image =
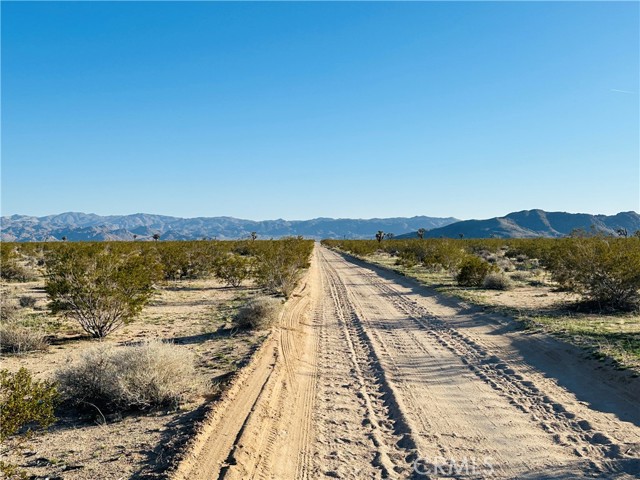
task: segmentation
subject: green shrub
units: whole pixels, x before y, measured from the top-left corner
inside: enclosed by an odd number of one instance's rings
[[[456,277],[458,284],[462,286],[473,286],[477,287],[482,286],[485,278],[489,273],[497,271],[497,267],[475,256],[468,256],[462,263],[459,272]]]
[[[47,271],[45,289],[51,301],[49,305],[52,313],[62,312],[66,315],[78,321],[82,328],[93,337],[101,338],[133,319],[149,300],[154,291],[154,282],[158,277],[157,263],[137,251],[119,251],[118,248],[102,244],[72,245],[49,254],[46,265]]]
[[[157,341],[150,341],[139,345],[116,347],[104,344],[83,352],[78,361],[58,371],[56,376],[62,397],[71,403],[80,406],[94,405],[109,411],[143,410],[166,406],[177,407],[193,395],[203,392],[204,384],[195,367],[195,358],[191,352],[171,344]]]
[[[274,297],[261,296],[249,300],[244,306],[240,308],[238,312],[233,319],[234,326],[245,329],[265,329],[272,325],[278,317],[282,306],[282,302]]]
[[[33,380],[28,370],[22,368],[15,373],[11,373],[5,369],[0,370],[0,443],[9,437],[18,434],[25,435],[37,428],[46,428],[55,421],[54,410],[58,397],[57,391],[54,384],[50,382]]]
[[[513,284],[510,278],[503,273],[488,273],[485,277],[482,284],[483,288],[487,289],[498,290],[509,290],[513,288]]]
[[[606,308],[618,310],[632,310],[640,307],[640,238],[612,238],[596,237],[594,238],[577,238],[563,244],[547,262],[553,277],[563,288],[580,294],[585,301],[594,303],[600,308]]]
[[[55,420],[54,411],[58,398],[58,393],[54,384],[50,382],[33,380],[28,370],[22,368],[13,374],[5,369],[0,370],[0,443],[4,443],[5,453],[18,450],[19,443],[4,442],[11,437],[17,437],[20,441],[28,438],[38,430],[48,428]],[[8,479],[17,479],[24,480],[28,478],[27,473],[16,465],[0,459],[0,477]]]
[[[220,258],[216,263],[215,272],[216,277],[220,279],[230,286],[237,287],[241,285],[242,281],[246,279],[249,275],[250,260],[248,258],[235,254],[229,254]]]
[[[290,237],[275,241],[258,241],[252,242],[260,250],[256,250],[256,264],[254,273],[257,284],[271,292],[282,294],[287,297],[291,294],[299,278],[300,271],[308,266],[311,252],[313,248],[313,242],[299,238]]]

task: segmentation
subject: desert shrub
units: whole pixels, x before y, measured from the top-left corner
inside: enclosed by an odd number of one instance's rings
[[[56,375],[62,397],[71,403],[81,407],[91,405],[110,411],[143,410],[166,406],[177,407],[193,395],[202,393],[204,383],[196,371],[194,357],[191,352],[171,344],[157,341],[150,341],[137,345],[115,347],[104,344],[83,352],[79,360],[58,371]]]
[[[54,411],[58,396],[55,386],[50,382],[33,380],[28,370],[22,368],[15,373],[11,373],[4,369],[0,371],[0,440],[10,452],[19,448],[19,444],[4,444],[9,437],[28,438],[37,430],[47,428],[55,421]],[[25,472],[15,465],[0,459],[0,477],[9,479],[14,478],[24,479],[28,478]]]
[[[503,273],[496,273],[488,273],[485,277],[482,284],[483,288],[487,289],[498,290],[509,290],[513,288],[513,284],[510,278]]]
[[[547,267],[551,272],[553,277],[563,288],[580,294],[585,301],[595,303],[601,308],[607,308],[619,310],[628,310],[637,309],[640,305],[640,238],[615,238],[593,237],[591,238],[575,238],[563,243],[554,256],[547,260]]]
[[[33,281],[37,279],[37,275],[35,271],[21,264],[13,257],[8,257],[7,259],[3,259],[0,265],[0,277],[7,281],[24,282]]]
[[[58,398],[58,394],[54,384],[50,382],[33,380],[28,370],[22,368],[13,374],[5,369],[0,370],[0,442],[4,444],[5,452],[14,451],[18,454],[20,447],[20,442],[4,442],[11,437],[23,440],[30,437],[34,432],[48,427],[55,421],[54,410]],[[16,465],[0,459],[0,477],[8,479],[24,479],[29,478],[26,473]]]
[[[35,307],[37,300],[35,297],[31,296],[21,296],[19,299],[19,305],[24,308],[31,308]]]
[[[490,252],[486,250],[482,250],[482,251],[478,253],[478,256],[489,263],[497,263],[498,261],[498,256],[494,253]]]
[[[155,257],[160,265],[164,279],[178,281],[176,280],[202,278],[210,274],[214,262],[215,250],[212,246],[212,242],[194,241],[169,241],[171,242],[153,243]]]
[[[24,353],[32,351],[38,351],[47,349],[48,347],[44,334],[30,328],[18,325],[12,322],[0,324],[0,350],[4,353]]]
[[[54,384],[50,382],[33,380],[28,370],[22,368],[13,374],[5,369],[0,370],[0,443],[4,444],[5,451],[17,451],[20,447],[20,443],[4,443],[8,438],[13,437],[23,440],[30,437],[35,431],[49,427],[55,420],[54,411],[58,398],[58,394]],[[0,460],[0,477],[8,479],[24,479],[29,478],[25,472],[17,466],[4,460]]]
[[[458,284],[462,286],[482,286],[485,276],[490,273],[497,271],[497,267],[475,256],[469,255],[462,263],[459,271],[456,277]]]
[[[256,251],[256,264],[254,270],[254,274],[257,284],[274,293],[283,294],[286,298],[291,294],[298,280],[301,269],[308,267],[309,257],[313,248],[313,242],[299,238],[290,237],[275,241],[259,241],[253,242],[260,249]]]
[[[0,297],[0,321],[4,322],[8,322],[12,321],[15,317],[18,309],[16,304],[13,302],[3,294]]]
[[[233,319],[234,326],[245,329],[261,329],[268,328],[277,318],[282,307],[282,302],[272,297],[262,296],[251,299],[242,307],[239,310]]]
[[[497,265],[502,271],[507,272],[513,271],[515,268],[512,262],[507,258],[499,258],[497,261]]]
[[[380,246],[376,240],[322,240],[322,244],[330,248],[337,248],[356,256],[365,257],[374,254]]]
[[[229,254],[222,257],[216,262],[215,271],[216,277],[220,279],[230,286],[237,287],[241,285],[242,281],[246,279],[249,275],[250,260],[248,258],[235,254]]]
[[[57,391],[54,384],[50,382],[33,380],[28,370],[22,368],[15,373],[11,373],[5,369],[0,370],[0,442],[17,433],[25,434],[37,427],[45,428],[55,422],[54,410],[58,397]]]
[[[449,272],[454,272],[467,256],[463,245],[459,241],[448,239],[433,239],[427,242],[428,251],[423,260],[423,264],[428,268],[435,269],[441,268]]]
[[[66,315],[78,321],[82,328],[93,337],[104,337],[122,325],[132,320],[149,300],[154,291],[154,282],[158,277],[157,263],[136,251],[122,252],[113,247],[97,244],[81,245],[77,244],[51,253],[47,259],[45,289],[51,301],[49,305],[52,313],[62,312]]]
[[[525,282],[531,279],[531,275],[529,272],[521,271],[516,271],[510,274],[510,276],[511,280],[519,282]]]

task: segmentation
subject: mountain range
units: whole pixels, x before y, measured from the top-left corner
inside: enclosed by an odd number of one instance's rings
[[[207,238],[228,239],[247,238],[252,232],[256,232],[259,238],[277,238],[285,236],[302,236],[315,239],[330,238],[373,238],[378,229],[399,234],[415,231],[420,228],[434,229],[458,221],[454,218],[437,218],[422,216],[408,218],[348,219],[317,218],[312,220],[290,221],[281,219],[260,221],[244,220],[231,217],[215,217],[183,218],[139,213],[131,215],[115,216],[103,216],[73,212],[37,217],[20,215],[4,216],[1,220],[1,240],[6,241],[53,241],[60,240],[64,237],[70,241],[132,240],[134,237],[140,240],[147,240],[152,238],[154,234],[159,234],[161,240],[191,240]]]
[[[554,212],[548,212],[536,209],[514,212],[502,217],[498,217],[482,220],[469,220],[461,221],[427,231],[423,237],[428,238],[458,238],[462,236],[466,238],[489,238],[494,237],[507,238],[563,237],[571,234],[575,230],[582,230],[587,233],[594,231],[609,235],[617,235],[618,229],[624,229],[630,234],[640,230],[640,215],[632,211],[609,216],[578,213]],[[418,233],[414,233],[401,235],[397,238],[415,238]]]
[[[151,240],[154,234],[159,234],[161,240],[191,240],[207,238],[228,239],[247,238],[253,231],[261,238],[276,238],[299,235],[312,239],[335,238],[372,239],[378,230],[394,233],[396,238],[415,238],[418,228],[426,229],[425,238],[449,237],[480,238],[500,237],[521,238],[546,237],[563,237],[578,229],[616,235],[619,229],[626,229],[630,235],[640,229],[640,215],[632,211],[609,216],[560,212],[546,212],[542,210],[527,210],[483,220],[465,220],[420,216],[408,218],[341,219],[325,218],[291,221],[281,219],[260,221],[244,220],[231,217],[211,217],[183,218],[139,213],[131,215],[109,216],[71,212],[41,217],[20,215],[4,216],[1,220],[1,241],[57,241],[65,238],[70,241]]]

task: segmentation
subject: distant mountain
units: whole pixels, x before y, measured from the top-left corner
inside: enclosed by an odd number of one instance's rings
[[[230,217],[216,217],[182,218],[148,214],[137,214],[121,216],[103,216],[73,212],[62,213],[62,214],[39,217],[17,215],[1,217],[1,241],[57,241],[65,237],[70,241],[88,241],[131,240],[135,234],[139,240],[150,240],[155,233],[161,234],[161,240],[187,240],[207,238],[230,239],[245,238],[253,231],[257,232],[259,238],[277,238],[291,235],[317,239],[328,238],[373,238],[378,230],[400,234],[415,231],[420,228],[434,229],[458,221],[454,218],[437,218],[422,216],[407,218],[363,219],[343,219],[321,218],[299,221],[276,220],[256,221],[238,219]]]
[[[575,214],[563,212],[546,212],[542,210],[527,210],[511,213],[503,217],[497,217],[484,220],[469,220],[456,222],[427,232],[424,238],[458,238],[461,234],[466,238],[488,238],[492,237],[511,238],[558,237],[568,236],[574,229],[582,229],[588,232],[594,229],[599,232],[615,235],[617,229],[624,228],[631,234],[640,229],[640,215],[635,212],[623,212],[612,216],[584,214]],[[401,235],[400,238],[414,238],[418,235],[414,232],[410,234]]]

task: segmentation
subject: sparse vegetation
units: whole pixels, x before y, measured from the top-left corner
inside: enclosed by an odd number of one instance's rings
[[[37,278],[36,272],[32,269],[21,263],[18,254],[12,244],[2,243],[0,246],[0,277],[7,281],[23,282],[32,281]]]
[[[637,314],[639,307],[640,283],[640,238],[634,235],[605,237],[597,232],[575,232],[570,238],[502,239],[427,239],[389,240],[382,243],[372,240],[324,240],[323,244],[399,271],[405,275],[412,276],[448,295],[454,295],[487,308],[510,312],[531,328],[540,328],[580,345],[587,345],[624,366],[640,367]],[[523,308],[519,297],[521,291],[533,301],[546,306],[539,311],[532,307]],[[468,291],[470,285],[483,286],[483,290]],[[489,265],[490,269],[481,281],[482,273]],[[459,285],[454,279],[462,277],[466,279]],[[478,270],[469,267],[469,262],[479,266]],[[628,310],[636,317],[626,317]]]

